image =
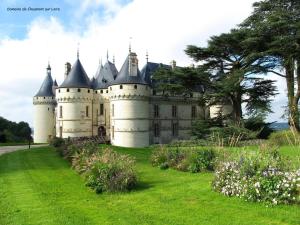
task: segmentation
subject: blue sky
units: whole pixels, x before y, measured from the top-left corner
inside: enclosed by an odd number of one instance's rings
[[[48,19],[51,17],[56,17],[63,25],[66,30],[75,30],[79,33],[84,30],[88,22],[85,18],[89,15],[96,14],[99,19],[105,19],[108,13],[112,16],[116,13],[112,11],[107,12],[106,2],[101,3],[101,0],[97,5],[97,1],[67,0],[2,0],[0,3],[1,12],[0,23],[0,35],[18,39],[22,39],[26,37],[26,32],[30,23],[38,17]],[[59,10],[43,11],[16,11],[8,10],[8,8],[30,8],[59,8]],[[116,3],[121,7],[129,3],[131,0],[117,0]]]
[[[28,121],[32,126],[33,116],[32,98],[36,93],[45,77],[48,60],[51,65],[53,78],[58,80],[59,85],[63,81],[64,65],[67,62],[73,63],[76,58],[76,54],[79,43],[81,61],[89,77],[94,76],[101,58],[105,61],[108,50],[110,60],[115,56],[117,69],[120,69],[128,52],[129,37],[132,37],[132,49],[137,53],[141,69],[145,63],[145,53],[149,51],[149,60],[155,62],[169,64],[171,60],[176,60],[178,66],[187,66],[194,63],[183,51],[190,44],[205,46],[210,36],[229,31],[242,21],[251,13],[254,0],[230,0],[224,1],[214,0],[104,0],[0,0],[0,58],[1,66],[0,89],[0,116],[15,121]],[[276,79],[280,93],[274,100],[272,105],[274,113],[267,117],[269,121],[281,121],[280,117],[283,112],[283,107],[286,101],[285,82],[272,74],[271,79]],[[60,11],[16,12],[7,11],[7,7],[60,8]]]

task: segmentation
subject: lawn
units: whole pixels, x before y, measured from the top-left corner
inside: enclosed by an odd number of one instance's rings
[[[67,162],[58,156],[52,148],[46,147],[36,149],[20,151],[0,156],[0,225],[16,225],[39,224],[43,225],[54,224],[74,225],[105,224],[162,224],[166,225],[179,224],[241,224],[245,225],[268,224],[300,224],[300,206],[285,206],[267,207],[263,204],[247,202],[237,198],[229,198],[212,191],[210,185],[213,175],[212,173],[195,174],[185,173],[172,170],[163,171],[157,168],[153,168],[149,163],[150,149],[137,149],[115,148],[117,151],[134,155],[137,160],[137,168],[140,184],[137,190],[123,194],[103,194],[97,195],[84,185],[83,179],[70,168]],[[285,150],[285,155],[290,151]]]

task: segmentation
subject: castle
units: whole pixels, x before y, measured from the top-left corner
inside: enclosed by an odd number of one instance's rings
[[[143,147],[158,143],[167,143],[173,140],[190,139],[192,122],[198,118],[213,117],[219,113],[226,114],[230,113],[231,109],[230,105],[216,105],[208,107],[200,107],[198,103],[200,92],[192,93],[190,97],[176,96],[168,96],[156,91],[152,75],[161,66],[172,68],[176,67],[176,62],[172,61],[171,65],[164,65],[147,61],[141,72],[139,69],[137,55],[130,50],[128,55],[119,72],[114,63],[107,60],[105,64],[100,63],[95,76],[91,80],[87,75],[79,59],[79,53],[75,62],[71,68],[70,62],[65,64],[65,75],[63,83],[59,85],[52,78],[50,65],[48,64],[46,77],[37,94],[33,97],[34,111],[34,143],[46,143],[53,136],[65,138],[100,136],[110,141],[112,145],[127,147]]]

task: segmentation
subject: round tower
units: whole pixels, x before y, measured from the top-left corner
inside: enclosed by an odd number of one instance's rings
[[[72,67],[70,71],[68,71],[63,82],[56,90],[57,109],[56,118],[56,136],[64,138],[73,137],[78,137],[93,136],[93,131],[92,127],[93,121],[93,90],[91,86],[91,83],[78,57],[76,61]]]
[[[130,52],[114,82],[108,88],[110,99],[111,131],[111,142],[113,145],[127,147],[142,147],[149,146],[149,103],[150,89],[146,82],[143,79],[138,68],[138,63],[137,54]]]
[[[33,97],[34,113],[34,143],[47,143],[55,134],[55,107],[56,103],[54,94],[53,89],[53,80],[51,74],[51,68],[48,64],[47,70],[47,74],[37,94]]]

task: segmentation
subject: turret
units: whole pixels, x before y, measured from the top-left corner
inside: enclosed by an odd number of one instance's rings
[[[93,134],[92,124],[93,100],[93,90],[91,86],[91,82],[86,73],[78,57],[62,84],[56,89],[57,108],[56,121],[56,136],[64,138],[73,137],[77,137],[92,136]]]
[[[45,78],[37,94],[33,97],[34,113],[34,143],[47,143],[55,134],[55,105],[56,103],[53,90],[53,82],[51,74],[51,68],[49,64],[47,68],[47,73]]]
[[[94,104],[95,104],[94,108],[96,117],[95,118],[97,122],[94,126],[96,130],[97,135],[104,137],[108,139],[110,138],[110,108],[109,95],[109,91],[108,87],[114,80],[118,73],[115,64],[109,61],[107,56],[107,60],[103,67],[102,63],[101,61],[98,67],[95,77],[94,87],[95,93],[95,100]]]
[[[109,87],[111,126],[111,143],[114,145],[126,147],[144,147],[149,145],[149,103],[150,89],[149,87],[142,77],[138,67],[138,61],[136,53],[130,51],[129,54],[115,80]]]

